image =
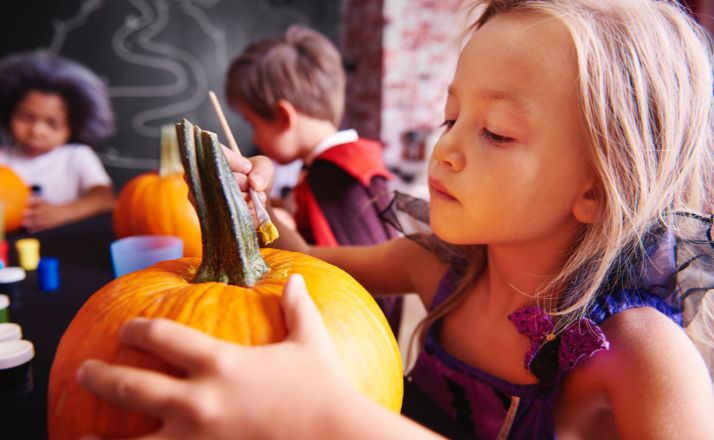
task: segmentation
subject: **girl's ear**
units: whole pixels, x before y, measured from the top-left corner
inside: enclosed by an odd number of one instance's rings
[[[593,178],[585,185],[583,190],[574,203],[572,209],[572,214],[579,222],[587,224],[594,223],[602,207],[602,192],[594,180]]]
[[[276,103],[277,122],[279,126],[282,130],[292,129],[297,125],[298,113],[297,109],[289,102],[281,99]]]

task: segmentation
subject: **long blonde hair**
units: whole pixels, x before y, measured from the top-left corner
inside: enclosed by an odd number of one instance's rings
[[[529,12],[559,20],[569,30],[577,56],[579,77],[578,90],[583,116],[589,131],[591,163],[598,177],[602,209],[596,222],[585,227],[572,247],[572,253],[560,273],[540,288],[538,295],[543,300],[558,298],[558,306],[550,310],[558,319],[558,330],[584,315],[613,270],[630,257],[634,260],[644,254],[643,237],[656,222],[675,232],[679,229],[677,210],[711,213],[714,178],[714,156],[712,150],[712,55],[709,35],[673,0],[478,0],[468,2],[466,12],[476,17],[468,33],[473,33],[496,15],[511,12]],[[430,312],[418,328],[422,342],[426,328],[458,305],[487,263],[483,247],[471,247],[466,250],[473,260],[471,266],[454,293],[442,304]]]

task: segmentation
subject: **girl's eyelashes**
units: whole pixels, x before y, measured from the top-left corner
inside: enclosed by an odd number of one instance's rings
[[[499,145],[514,141],[516,139],[509,137],[503,136],[496,133],[492,132],[485,128],[481,131],[481,137],[490,143]],[[444,133],[448,132],[452,128],[456,121],[452,119],[447,119],[439,126],[443,128]]]
[[[444,131],[447,131],[454,125],[455,121],[456,120],[446,120],[440,124],[440,127],[443,127]]]
[[[484,128],[481,133],[481,137],[487,141],[494,144],[502,144],[510,142],[515,139],[497,134],[490,131]]]

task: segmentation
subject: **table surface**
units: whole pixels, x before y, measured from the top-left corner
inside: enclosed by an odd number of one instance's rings
[[[65,226],[32,234],[24,233],[11,234],[7,237],[10,247],[10,265],[17,265],[17,257],[13,243],[21,238],[32,237],[39,239],[41,257],[52,256],[59,258],[60,276],[60,287],[57,291],[46,293],[39,289],[34,271],[28,272],[28,277],[24,283],[21,297],[14,300],[10,310],[10,321],[22,326],[23,338],[33,342],[36,356],[32,362],[33,390],[24,396],[0,396],[0,436],[4,439],[42,440],[47,438],[47,390],[49,374],[56,349],[63,333],[79,309],[94,292],[113,279],[109,247],[114,238],[111,215],[106,214]]]

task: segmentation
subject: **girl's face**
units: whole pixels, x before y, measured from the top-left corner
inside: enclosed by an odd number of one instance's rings
[[[578,100],[576,57],[568,32],[558,21],[532,14],[511,13],[494,17],[475,33],[461,53],[446,104],[444,133],[434,149],[429,167],[431,225],[437,235],[449,242],[460,244],[511,244],[543,239],[566,230],[572,232],[581,226],[572,213],[574,204],[590,187],[592,180],[586,152],[587,141]]]
[[[63,98],[59,94],[37,91],[29,91],[17,105],[11,117],[10,126],[11,132],[15,142],[22,148],[25,153],[31,156],[37,156],[48,152],[59,146],[67,143],[70,137],[70,131],[67,108]]]

